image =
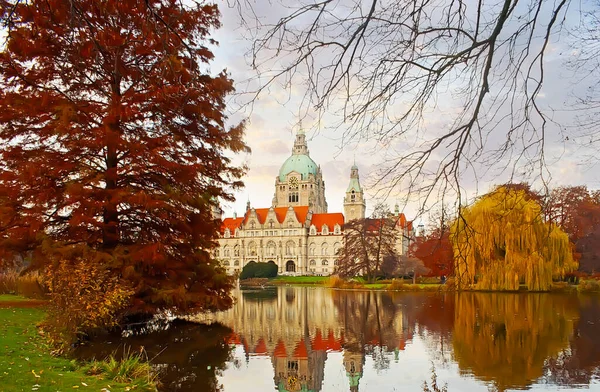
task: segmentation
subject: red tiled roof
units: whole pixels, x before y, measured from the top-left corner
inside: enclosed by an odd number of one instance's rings
[[[283,357],[283,358],[287,357],[287,353],[286,351],[284,342],[280,339],[277,344],[274,350],[273,355],[276,357]]]
[[[257,354],[266,354],[267,352],[267,347],[265,342],[263,338],[260,338],[259,341],[258,341],[254,351]]]
[[[308,206],[297,206],[293,207],[296,217],[300,223],[304,223],[305,220],[308,213]],[[283,222],[286,216],[289,207],[279,207],[273,208],[278,222],[281,223]],[[267,218],[270,208],[260,208],[254,210],[260,223],[260,224],[264,224]],[[249,217],[248,211],[242,219],[245,225]]]
[[[235,229],[240,228],[242,223],[244,219],[243,217],[238,217],[240,218],[225,218],[222,222],[220,231],[223,236],[225,229],[229,228],[231,235],[234,235],[235,231]]]
[[[325,351],[328,349],[327,342],[323,339],[322,334],[320,329],[317,329],[316,334],[312,342],[312,349],[316,351]]]
[[[329,330],[327,342],[328,348],[329,349],[333,351],[341,351],[342,349],[343,341],[343,337],[342,337],[338,340],[336,340],[334,334],[332,330]]]
[[[308,354],[307,349],[305,343],[301,340],[296,346],[293,355],[294,358],[299,358],[301,359],[308,358]]]
[[[334,227],[337,223],[341,228],[344,224],[344,217],[342,213],[321,213],[319,214],[313,214],[312,217],[311,222],[317,229],[317,231],[321,231],[322,226],[325,224],[327,225],[330,232],[334,232]]]

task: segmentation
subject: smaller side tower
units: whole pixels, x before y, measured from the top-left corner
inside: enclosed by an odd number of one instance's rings
[[[366,211],[366,202],[364,196],[364,194],[359,181],[358,167],[354,164],[351,169],[349,186],[346,191],[346,195],[344,199],[344,213],[346,222],[357,219],[364,219]]]

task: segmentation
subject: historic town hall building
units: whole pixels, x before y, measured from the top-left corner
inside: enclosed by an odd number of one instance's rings
[[[345,221],[365,218],[366,204],[356,165],[351,167],[349,183],[344,200],[344,213],[328,213],[324,182],[321,169],[310,157],[304,132],[298,131],[291,155],[284,163],[275,179],[275,190],[272,206],[268,208],[251,208],[249,201],[244,216],[222,219],[220,246],[216,251],[216,257],[223,262],[229,273],[239,272],[248,262],[272,262],[278,265],[280,274],[307,275],[328,275],[334,272],[337,250],[342,246],[343,236],[342,230]],[[399,228],[409,234],[412,230],[410,223],[397,211]],[[398,251],[404,254],[407,244],[401,239]],[[221,219],[220,212],[215,212],[217,218]]]

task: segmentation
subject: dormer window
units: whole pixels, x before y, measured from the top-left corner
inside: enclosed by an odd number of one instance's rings
[[[230,231],[227,227],[224,232],[224,238],[230,238]]]
[[[329,232],[328,227],[327,225],[323,225],[322,228],[321,233],[322,231],[322,235],[328,235]]]
[[[336,224],[334,228],[334,234],[338,235],[341,234],[341,228],[339,224]]]
[[[310,228],[310,235],[315,235],[317,234],[316,229],[317,228],[313,225],[311,225]]]
[[[236,228],[235,233],[235,237],[239,237],[239,233],[240,235],[239,230],[239,229]]]

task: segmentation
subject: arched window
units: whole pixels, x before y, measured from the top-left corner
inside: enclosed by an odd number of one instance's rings
[[[255,222],[254,221],[250,223],[250,228],[253,229],[255,228]]]
[[[299,202],[299,197],[298,192],[290,192],[288,196],[288,201],[291,203],[295,203]]]
[[[321,231],[323,235],[327,235],[329,233],[329,229],[327,225],[325,224],[324,224]]]
[[[289,272],[295,272],[295,264],[292,260],[288,260],[286,264],[286,271]]]
[[[328,260],[322,260],[321,265],[324,266],[328,266]]]
[[[224,266],[228,266],[226,267],[230,266],[230,262],[226,260],[226,261],[223,262]]]
[[[239,260],[235,260],[234,262],[234,266],[239,266]]]
[[[275,242],[271,241],[267,243],[267,255],[270,256],[275,256],[276,252],[276,246]]]
[[[316,265],[316,260],[310,260],[310,265],[312,266]]]
[[[334,254],[338,254],[339,250],[340,250],[341,246],[339,242],[335,242],[337,243],[334,243],[333,248]]]
[[[254,242],[250,242],[248,246],[248,255],[251,256],[257,256],[257,252],[256,243]]]
[[[235,245],[234,248],[234,257],[239,257],[240,255],[240,249],[239,245]]]
[[[224,232],[224,238],[230,238],[230,231],[227,227]]]
[[[327,243],[323,243],[321,247],[321,255],[328,255],[328,245]]]
[[[274,228],[274,223],[271,219],[269,222],[269,228]]]
[[[316,229],[317,228],[313,225],[311,225],[310,228],[310,235],[315,235],[317,234]]]
[[[316,254],[316,245],[315,243],[311,243],[309,246],[309,255],[311,255],[311,256]]]
[[[219,249],[215,249],[214,254],[217,259],[220,255],[220,253]]]
[[[341,234],[341,228],[339,224],[336,224],[334,227],[334,234],[338,235]]]
[[[288,241],[287,243],[286,241],[286,246],[285,251],[286,249],[286,255],[294,255],[295,253],[295,243],[292,241]]]
[[[230,257],[230,248],[227,246],[226,245],[223,249],[224,258],[225,257]]]
[[[355,191],[353,190],[352,189],[351,196],[351,201],[355,201],[356,199]]]

